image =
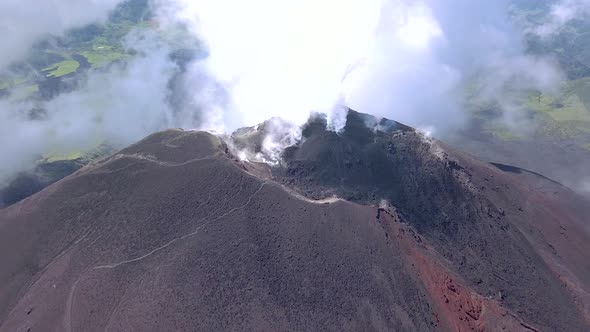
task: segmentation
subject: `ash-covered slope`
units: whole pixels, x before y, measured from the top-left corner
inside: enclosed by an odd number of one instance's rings
[[[588,329],[589,252],[588,245],[587,203],[565,188],[535,176],[507,173],[492,165],[478,162],[393,121],[380,121],[352,111],[342,134],[327,131],[321,117],[309,123],[303,132],[306,139],[284,151],[284,163],[276,166],[239,161],[221,139],[206,133],[173,130],[155,134],[101,162],[88,166],[25,200],[0,211],[0,331],[42,331],[215,330],[451,330],[553,330],[572,331]],[[232,146],[261,146],[251,131],[246,140],[234,136]]]
[[[421,234],[465,281],[472,288],[481,295],[499,298],[502,304],[543,329],[582,329],[578,309],[582,310],[588,322],[590,274],[590,246],[588,232],[590,225],[589,203],[570,190],[536,174],[514,168],[485,164],[458,152],[440,142],[429,139],[402,125],[379,123],[372,117],[351,111],[348,116],[346,127],[340,135],[326,130],[321,118],[305,133],[305,142],[292,148],[285,154],[286,166],[276,172],[278,179],[316,198],[334,195],[362,204],[378,204],[383,198],[393,205],[400,216]]]

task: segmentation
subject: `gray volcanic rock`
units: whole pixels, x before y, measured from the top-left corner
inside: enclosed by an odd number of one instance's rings
[[[474,290],[487,297],[502,293],[502,301],[508,308],[517,312],[528,321],[535,322],[545,329],[583,329],[584,323],[577,312],[571,310],[578,296],[587,298],[587,288],[590,284],[590,265],[583,263],[580,273],[575,279],[584,280],[586,290],[573,296],[564,290],[563,276],[553,273],[551,263],[562,267],[555,245],[568,246],[568,234],[549,242],[544,236],[552,236],[558,227],[582,229],[579,240],[585,251],[563,259],[577,259],[580,263],[590,255],[588,236],[590,206],[587,201],[567,188],[537,174],[520,169],[482,163],[458,152],[440,142],[427,138],[403,125],[391,126],[386,131],[367,127],[367,115],[350,111],[342,135],[321,128],[308,135],[304,141],[284,155],[287,167],[274,171],[279,180],[317,199],[334,195],[361,204],[378,204],[383,199],[393,205],[400,216],[428,240]],[[547,199],[561,206],[558,213],[537,214],[536,209],[545,208]],[[520,175],[519,182],[508,176],[502,170]],[[554,187],[551,192],[539,189],[539,183]],[[530,241],[531,236],[540,236],[538,242]],[[546,248],[551,248],[551,254],[544,258]],[[575,263],[570,268],[579,268]],[[548,317],[547,312],[555,313]]]
[[[0,231],[2,247],[1,294],[2,330],[28,329],[57,330],[143,330],[282,329],[363,328],[432,329],[436,327],[434,312],[422,286],[415,282],[403,256],[392,254],[398,250],[375,220],[375,209],[341,201],[322,204],[295,197],[278,184],[250,175],[226,153],[224,144],[216,137],[203,133],[169,131],[154,135],[100,163],[58,183],[38,194],[2,212]],[[392,287],[400,281],[406,287]]]
[[[320,116],[303,128],[304,140],[285,150],[282,164],[274,166],[238,160],[223,140],[208,133],[171,130],[154,134],[106,159],[90,165],[22,201],[0,211],[0,331],[41,331],[296,330],[551,330],[572,331],[588,329],[589,249],[588,203],[564,187],[534,175],[509,172],[471,158],[395,122],[351,112],[343,133],[327,132]],[[252,128],[247,136],[260,143]]]

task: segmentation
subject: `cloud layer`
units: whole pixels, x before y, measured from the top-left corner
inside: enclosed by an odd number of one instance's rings
[[[539,26],[534,29],[537,34],[543,37],[549,37],[559,32],[559,30],[574,19],[580,18],[584,15],[590,14],[590,0],[561,0],[554,3],[551,7],[547,22]]]
[[[519,106],[505,94],[506,90],[549,89],[561,80],[560,71],[549,58],[533,57],[525,53],[521,33],[512,23],[507,15],[508,0],[476,2],[469,0],[438,1],[434,0],[255,0],[246,2],[238,0],[153,0],[152,10],[159,25],[158,31],[140,34],[136,31],[126,38],[126,46],[140,52],[125,65],[116,65],[107,70],[90,70],[80,89],[34,105],[7,99],[0,101],[0,156],[12,156],[0,166],[0,181],[44,153],[76,151],[106,140],[115,145],[128,144],[154,131],[171,127],[229,132],[239,127],[254,125],[275,116],[300,125],[315,111],[329,112],[330,126],[336,130],[343,125],[344,112],[334,105],[346,104],[360,111],[394,119],[413,126],[434,129],[434,134],[460,127],[466,118],[462,107],[465,88],[477,78],[480,98],[499,103],[506,111]],[[104,19],[119,1],[62,0],[47,4],[10,1],[0,4],[0,31],[11,37],[2,42],[0,67],[23,56],[33,43],[48,34],[61,34],[69,28]],[[205,55],[180,64],[169,55],[175,49],[163,36],[182,29],[205,44],[198,50]],[[46,118],[31,120],[26,113],[34,106],[46,109]],[[22,22],[38,22],[27,27]]]
[[[212,78],[227,91],[228,97],[220,105],[211,100],[201,110],[207,114],[204,118],[217,120],[205,124],[221,130],[260,122],[273,116],[279,116],[297,123],[305,121],[311,111],[329,111],[335,103],[345,103],[358,110],[392,118],[414,126],[436,127],[439,131],[460,126],[464,119],[461,105],[463,96],[461,91],[475,75],[480,78],[481,89],[487,99],[502,104],[512,104],[503,95],[509,84],[512,89],[549,89],[561,79],[559,70],[550,58],[533,57],[525,54],[522,35],[509,19],[507,11],[509,2],[504,0],[484,3],[469,1],[400,0],[336,1],[257,0],[246,3],[234,0],[192,2],[187,0],[158,0],[156,4],[159,19],[169,25],[184,24],[197,36],[206,42],[210,52],[210,58],[193,66],[194,76]],[[331,120],[342,123],[334,114]]]
[[[128,36],[126,44],[132,45],[138,55],[127,63],[115,65],[107,71],[94,70],[89,72],[87,79],[77,91],[64,93],[45,103],[21,102],[6,100],[0,101],[0,155],[2,159],[0,170],[0,183],[20,170],[27,169],[37,159],[46,153],[64,155],[89,150],[104,142],[119,148],[142,138],[149,133],[174,126],[174,115],[168,103],[168,83],[178,68],[169,58],[169,49],[157,40],[154,34],[147,35],[135,33]],[[30,118],[30,110],[36,107],[43,109],[43,116],[35,119]]]
[[[97,22],[102,22],[107,19],[108,13],[124,0],[55,0],[49,1],[27,0],[1,0],[0,5],[0,52],[0,70],[14,61],[21,60],[30,49],[31,45],[51,35],[62,35],[69,29]]]
[[[211,56],[202,64],[196,64],[192,69],[196,76],[201,76],[204,69],[229,91],[231,102],[223,106],[228,114],[216,127],[234,129],[239,125],[259,123],[273,116],[280,116],[288,120],[303,123],[311,110],[329,110],[341,97],[341,82],[349,66],[364,55],[377,24],[380,12],[380,1],[332,0],[285,0],[281,1],[263,0],[247,1],[228,0],[212,1],[162,0],[157,2],[159,19],[166,24],[186,24],[193,33],[206,42]],[[215,118],[219,105],[212,105],[209,118]]]

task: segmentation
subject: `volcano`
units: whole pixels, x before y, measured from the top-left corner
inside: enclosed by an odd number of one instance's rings
[[[330,131],[324,118],[316,115],[302,129],[302,139],[283,150],[278,163],[261,163],[237,157],[239,149],[261,154],[266,126],[244,129],[224,138],[204,132],[172,130],[157,133],[98,162],[94,162],[20,202],[0,210],[0,331],[345,330],[445,331],[582,331],[590,329],[590,202],[569,189],[538,174],[507,165],[485,163],[395,121],[377,118],[350,110],[343,130]]]

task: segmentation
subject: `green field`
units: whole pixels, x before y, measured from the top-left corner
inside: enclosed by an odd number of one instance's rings
[[[34,85],[24,86],[17,89],[16,88],[15,94],[18,100],[19,99],[26,99],[35,93],[39,92],[39,86],[36,84],[32,84]]]
[[[590,78],[582,78],[584,79],[573,80],[568,82],[556,93],[541,94],[537,93],[529,95],[529,99],[527,103],[527,107],[535,111],[547,113],[554,121],[562,122],[576,121],[585,122],[590,121],[590,112],[588,108],[588,100],[590,92]]]
[[[3,78],[0,78],[0,90],[3,89],[10,89],[15,87],[21,85],[27,81],[27,79],[23,77],[7,77]]]
[[[74,160],[79,159],[83,157],[83,153],[81,152],[75,152],[67,154],[59,153],[50,153],[43,156],[42,160],[45,162],[52,162],[64,160]]]
[[[17,69],[6,73],[0,73],[0,90],[10,90],[13,95],[18,95],[19,98],[29,96],[39,90],[40,77],[57,78],[76,73],[82,64],[75,60],[74,55],[80,55],[86,58],[92,68],[99,68],[114,62],[127,59],[129,55],[124,46],[125,37],[134,29],[151,29],[148,0],[127,0],[118,5],[117,9],[112,12],[108,20],[103,24],[91,24],[87,26],[69,31],[64,37],[52,37],[34,46],[30,53],[22,62],[15,64]]]
[[[126,58],[126,54],[125,53],[113,50],[111,46],[96,46],[91,50],[86,50],[79,53],[86,58],[93,68],[96,68],[104,66],[116,61],[122,60]]]
[[[506,141],[517,141],[525,138],[519,133],[515,131],[510,129],[506,124],[499,122],[489,122],[485,127],[484,131],[490,134],[494,137]]]
[[[526,119],[537,134],[559,138],[575,138],[590,135],[590,77],[567,81],[553,91],[543,93],[539,91],[524,90],[508,87],[501,94],[501,98],[504,105],[510,105],[510,110],[506,110],[499,102],[481,97],[484,93],[484,86],[477,77],[473,79],[463,88],[464,108],[472,118],[478,119],[483,123],[484,131],[496,137],[506,141],[520,139],[522,135],[517,127],[513,128],[502,123],[501,114],[508,112],[517,119]]]
[[[77,61],[73,60],[66,60],[61,62],[43,69],[41,70],[46,73],[46,77],[61,77],[75,72],[81,66]]]

